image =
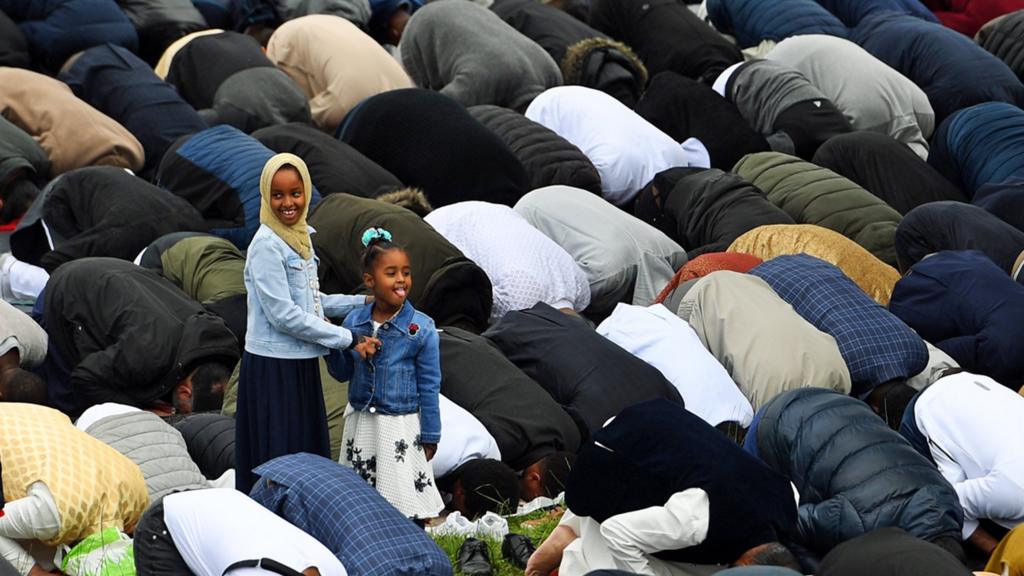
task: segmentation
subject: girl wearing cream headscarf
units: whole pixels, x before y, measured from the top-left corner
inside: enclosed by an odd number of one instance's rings
[[[248,304],[247,333],[239,380],[236,420],[236,487],[247,494],[255,479],[251,471],[260,464],[282,455],[304,452],[330,457],[329,436],[317,358],[334,350],[354,349],[362,356],[372,356],[376,349],[374,339],[355,339],[350,331],[340,326],[340,320],[355,308],[368,302],[365,296],[325,295],[319,291],[317,264],[306,219],[312,186],[307,167],[300,157],[290,154],[277,154],[263,168],[260,181],[261,205],[260,226],[248,249],[244,273]]]

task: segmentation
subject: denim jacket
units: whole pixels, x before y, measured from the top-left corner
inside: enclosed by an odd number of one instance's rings
[[[247,292],[248,311],[245,350],[250,353],[267,357],[287,359],[304,359],[327,355],[329,350],[346,348],[353,340],[349,329],[328,323],[323,317],[341,318],[365,302],[365,296],[327,295],[320,293],[317,269],[319,260],[315,255],[306,261],[269,228],[261,225],[248,248],[244,270],[244,281]]]
[[[372,359],[361,360],[355,351],[333,351],[327,361],[331,375],[341,381],[349,380],[349,404],[354,410],[391,415],[400,415],[420,412],[420,442],[428,444],[439,443],[441,431],[439,404],[440,380],[439,337],[433,320],[406,302],[397,317],[381,326],[376,337],[383,343]],[[373,331],[372,318],[372,306],[365,306],[347,316],[343,325],[357,335],[371,336]]]

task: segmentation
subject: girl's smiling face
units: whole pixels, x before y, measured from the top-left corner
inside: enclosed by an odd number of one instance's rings
[[[410,261],[405,251],[399,248],[391,248],[380,254],[376,259],[372,272],[363,275],[366,286],[373,292],[377,304],[384,303],[388,309],[397,309],[404,303],[412,286],[412,278]]]
[[[284,166],[275,173],[271,183],[270,200],[270,206],[275,216],[286,226],[291,226],[299,222],[303,214],[306,203],[303,181],[297,169],[291,166]]]

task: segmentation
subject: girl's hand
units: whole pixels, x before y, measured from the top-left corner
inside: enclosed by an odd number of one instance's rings
[[[422,444],[422,447],[425,453],[426,459],[428,461],[432,460],[432,459],[436,453],[437,449],[437,444]]]
[[[382,344],[379,339],[370,337],[364,337],[353,349],[359,354],[361,359],[365,359],[372,358]]]

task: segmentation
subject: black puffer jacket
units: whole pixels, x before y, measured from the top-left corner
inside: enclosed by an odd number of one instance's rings
[[[690,259],[705,253],[726,251],[735,239],[748,231],[763,225],[795,223],[788,214],[770,202],[762,191],[738,175],[716,169],[686,168],[674,168],[658,174],[652,182],[639,193],[634,215],[659,229],[688,250],[687,254]]]
[[[398,178],[347,144],[338,140],[308,124],[290,123],[289,124],[267,127],[254,132],[251,136],[276,153],[293,153],[304,160],[309,170],[313,183],[322,195],[341,192],[364,197],[373,197],[402,187]]]
[[[527,173],[531,190],[552,185],[565,185],[587,190],[597,194],[601,194],[601,180],[596,168],[581,150],[551,130],[510,109],[489,105],[481,105],[468,108],[471,115],[500,138],[520,161]]]
[[[757,451],[767,465],[792,480],[800,496],[798,535],[803,544],[823,555],[842,542],[879,528],[899,527],[919,538],[930,540],[943,536],[959,537],[964,516],[956,492],[933,465],[892,429],[862,401],[829,390],[805,388],[784,393],[767,404],[756,430]]]
[[[199,413],[187,415],[173,422],[174,426],[182,436],[187,446],[189,454],[205,477],[216,480],[226,471],[234,468],[235,454],[235,421],[231,417],[213,413]]]
[[[12,251],[19,260],[40,266],[51,272],[63,263],[86,257],[106,256],[131,261],[152,242],[163,235],[180,231],[203,231],[205,225],[199,212],[185,201],[119,168],[109,167],[88,167],[65,173],[51,183],[28,211],[10,240]],[[48,239],[52,240],[52,251]]]
[[[65,264],[52,274],[47,285],[44,308],[45,324],[52,343],[71,369],[70,382],[80,409],[107,401],[148,408],[157,400],[167,400],[176,385],[202,362],[219,362],[230,369],[239,359],[238,343],[219,316],[210,313],[156,273],[127,261],[108,258],[87,258]]]

